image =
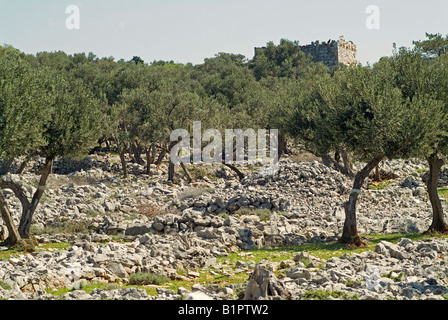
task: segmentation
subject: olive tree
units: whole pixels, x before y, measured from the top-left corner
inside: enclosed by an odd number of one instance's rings
[[[400,89],[394,85],[394,74],[389,65],[383,63],[368,67],[357,67],[345,69],[326,81],[319,83],[316,98],[308,101],[311,105],[313,112],[310,117],[298,110],[293,120],[292,126],[300,127],[301,121],[311,122],[313,126],[308,126],[308,142],[310,146],[320,152],[324,152],[342,144],[345,149],[364,162],[364,167],[355,174],[348,200],[343,204],[345,212],[345,219],[342,234],[340,238],[340,242],[358,245],[363,244],[357,230],[356,205],[364,184],[370,173],[381,160],[396,156],[409,157],[417,153],[433,139],[433,135],[438,125],[433,119],[441,109],[440,103],[427,96],[422,96],[412,101],[405,98]]]
[[[0,47],[0,158],[6,161],[10,161],[23,155],[29,155],[37,148],[45,144],[45,139],[42,134],[42,125],[45,121],[50,101],[49,96],[41,93],[42,85],[36,69],[32,68],[29,62],[23,59],[19,51],[11,47]],[[18,231],[13,222],[12,214],[1,191],[0,192],[0,211],[9,233],[11,242],[14,245],[20,238]],[[0,183],[0,189],[10,188],[18,194],[20,189],[16,188],[14,184],[4,180],[4,175]]]
[[[444,233],[448,232],[448,226],[445,220],[442,205],[437,192],[439,176],[441,168],[444,163],[443,156],[448,153],[448,135],[446,119],[448,114],[448,54],[446,54],[446,39],[434,36],[423,42],[417,42],[415,49],[401,48],[390,59],[384,59],[383,63],[389,63],[393,69],[394,74],[395,86],[400,89],[405,97],[411,101],[424,97],[428,100],[421,110],[427,110],[432,104],[441,105],[439,112],[432,117],[433,124],[439,126],[435,128],[431,127],[424,133],[434,138],[426,143],[425,148],[416,153],[416,157],[423,158],[428,162],[429,168],[427,187],[429,198],[433,212],[433,219],[427,233],[438,232]]]
[[[7,71],[0,73],[3,77],[0,88],[1,94],[0,103],[2,107],[0,113],[1,129],[0,140],[2,156],[6,158],[17,157],[33,153],[39,154],[45,158],[45,162],[38,172],[40,176],[37,188],[30,199],[21,183],[11,175],[1,176],[0,183],[0,189],[11,189],[22,204],[22,212],[19,227],[15,227],[8,204],[0,192],[0,211],[10,234],[10,244],[14,245],[22,238],[29,238],[33,216],[41,198],[44,193],[47,180],[52,170],[53,161],[59,157],[79,157],[88,151],[101,133],[101,123],[102,115],[100,111],[101,101],[95,98],[88,88],[82,83],[73,79],[69,79],[57,72],[46,68],[33,69],[11,49],[2,49],[0,53],[0,68]]]

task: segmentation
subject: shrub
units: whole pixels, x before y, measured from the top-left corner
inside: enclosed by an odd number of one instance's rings
[[[176,212],[172,210],[166,208],[160,207],[152,203],[148,202],[143,204],[139,206],[138,211],[138,213],[145,216],[149,218],[154,218],[152,217],[173,213],[171,214],[175,214]]]
[[[256,209],[253,214],[258,215],[260,219],[260,221],[267,221],[271,217],[272,213],[269,209]]]
[[[403,280],[404,274],[405,273],[401,272],[397,275],[394,274],[393,271],[391,271],[387,274],[382,276],[388,278],[396,282],[401,282]]]
[[[356,294],[352,296],[347,295],[347,293],[339,291],[334,291],[332,292],[320,290],[307,290],[302,297],[303,300],[328,300],[330,296],[331,297],[336,298],[342,298],[348,300],[356,300],[360,297]]]
[[[253,209],[244,207],[240,207],[236,212],[236,213],[238,216],[249,215],[257,215],[260,219],[260,221],[267,221],[271,217],[272,213],[269,209]]]
[[[4,290],[8,290],[12,289],[9,285],[1,281],[0,282],[0,287],[4,289]]]
[[[21,252],[32,252],[36,251],[36,246],[35,239],[31,238],[32,239],[22,239],[16,243],[17,244],[13,247],[16,251]]]
[[[195,199],[207,192],[207,190],[202,188],[195,188],[191,187],[193,188],[187,188],[183,191],[178,194],[177,196],[180,201],[190,198]]]
[[[136,273],[129,276],[129,284],[132,285],[149,285],[147,284],[161,285],[169,281],[171,279],[166,276],[160,275],[158,275],[148,272],[138,272],[140,273]]]
[[[60,222],[58,221],[51,225],[46,226],[43,228],[38,228],[35,226],[31,226],[30,231],[33,235],[47,234],[51,235],[58,234],[72,234],[87,233],[95,227],[88,221],[68,221]]]

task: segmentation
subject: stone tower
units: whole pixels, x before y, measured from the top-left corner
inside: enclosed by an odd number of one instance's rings
[[[356,45],[351,41],[346,41],[344,36],[340,36],[338,40],[328,40],[328,42],[323,42],[315,41],[308,45],[301,46],[301,50],[306,54],[312,56],[314,62],[321,62],[326,65],[332,70],[339,62],[346,65],[355,65],[358,63],[356,58],[356,54],[357,50]]]

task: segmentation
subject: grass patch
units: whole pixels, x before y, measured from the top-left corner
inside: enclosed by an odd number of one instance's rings
[[[302,300],[328,300],[330,297],[338,299],[343,298],[341,299],[350,300],[358,300],[359,298],[360,297],[356,294],[352,295],[348,295],[347,293],[339,291],[334,291],[332,292],[320,290],[307,290],[302,297]]]
[[[39,228],[35,226],[31,226],[30,233],[36,235],[47,234],[51,235],[60,234],[82,234],[91,233],[89,232],[95,228],[89,221],[61,221],[55,223],[52,225],[46,226],[43,228]]]
[[[207,192],[207,190],[206,188],[202,188],[190,187],[178,193],[177,198],[182,201],[182,200],[189,199],[196,199]]]
[[[407,238],[415,241],[437,237],[443,238],[448,237],[447,235],[441,235],[435,236],[419,234],[392,234],[388,235],[371,235],[362,237],[367,244],[365,247],[353,247],[348,245],[335,242],[329,242],[307,243],[295,246],[287,246],[275,248],[262,248],[249,251],[240,251],[235,253],[231,253],[227,256],[217,258],[217,263],[224,263],[227,259],[229,264],[235,264],[238,260],[243,261],[253,260],[257,263],[263,259],[266,259],[272,262],[280,262],[284,260],[292,259],[300,252],[305,252],[318,258],[326,260],[333,257],[339,257],[345,254],[351,254],[355,253],[359,254],[365,251],[373,251],[378,243],[384,240],[389,242],[396,243],[402,238]]]
[[[37,240],[36,242],[35,238],[32,238],[28,239],[20,239],[14,247],[14,251],[15,250],[18,252],[28,253],[35,252],[36,250]]]
[[[102,283],[89,283],[82,286],[82,290],[89,294],[95,289],[108,290],[114,290],[122,288],[119,284],[111,283],[106,284]]]
[[[229,274],[220,274],[219,270],[216,275],[209,271],[217,271],[215,268],[211,267],[208,269],[199,271],[199,277],[190,279],[182,280],[174,280],[167,284],[167,288],[176,292],[181,287],[191,290],[193,285],[199,283],[204,286],[213,285],[217,285],[221,287],[232,284],[241,284],[249,279],[250,274],[244,271],[240,272],[236,272]],[[186,271],[180,270],[177,273],[182,276],[186,274]]]
[[[272,213],[269,209],[257,209],[252,213],[260,217],[260,221],[267,221],[271,217]]]
[[[280,262],[286,260],[291,260],[300,252],[306,252],[313,256],[326,260],[332,257],[337,257],[347,254],[359,253],[374,250],[376,244],[383,240],[396,243],[402,238],[406,238],[416,241],[436,237],[420,234],[393,234],[389,235],[374,235],[364,236],[363,240],[367,242],[367,247],[357,248],[334,242],[307,243],[296,246],[288,246],[276,248],[263,248],[254,250],[234,252],[217,258],[217,266],[198,270],[200,276],[188,278],[187,270],[180,270],[176,273],[184,278],[171,281],[168,277],[147,273],[137,273],[130,275],[128,284],[118,284],[87,283],[82,286],[82,290],[89,294],[96,288],[104,290],[132,287],[143,289],[151,296],[157,295],[157,286],[162,286],[175,292],[181,287],[191,290],[193,285],[199,283],[205,286],[216,285],[223,287],[232,284],[242,284],[249,279],[251,269],[239,269],[236,265],[236,261],[251,262],[258,262],[265,259],[271,262]],[[310,290],[302,298],[322,300],[334,298],[339,299],[356,299],[356,296],[346,295],[337,291],[333,292]],[[69,247],[70,243],[52,243],[38,246],[36,250],[63,249]],[[12,255],[26,254],[13,249],[0,252],[0,258],[8,258]],[[70,291],[70,288],[61,288],[48,293],[61,296]],[[390,273],[384,276],[399,282],[403,275]],[[356,287],[360,284],[355,281],[347,280],[346,287]],[[278,269],[276,275],[285,271]],[[437,237],[448,237],[445,235],[438,235]]]
[[[394,281],[395,282],[401,282],[403,279],[404,274],[405,273],[401,272],[397,275],[394,275],[394,274],[392,271],[387,274],[386,274],[382,276],[390,279]]]
[[[386,188],[390,185],[390,182],[388,181],[379,181],[381,182],[371,181],[373,182],[369,183],[368,189],[375,190],[380,190]]]
[[[218,180],[218,177],[212,173],[206,170],[206,168],[200,166],[194,165],[186,165],[186,167],[190,175],[193,180],[194,181],[198,179],[202,179],[206,177],[212,181],[214,181]],[[184,172],[182,170],[182,175],[186,176]]]
[[[161,285],[167,283],[171,279],[167,277],[162,275],[158,275],[148,272],[139,272],[141,273],[136,273],[129,276],[129,284],[132,285],[151,285],[149,284],[157,285]]]
[[[437,191],[438,195],[446,200],[447,198],[448,200],[448,188],[439,188]]]
[[[241,284],[249,279],[250,274],[247,270],[243,270],[232,272],[228,269],[223,273],[221,269],[221,271],[213,267],[210,267],[206,269],[198,270],[199,276],[197,277],[188,278],[186,270],[178,270],[177,273],[180,277],[178,278],[180,279],[172,280],[165,284],[164,288],[178,292],[179,288],[182,287],[188,290],[192,290],[192,286],[196,284],[200,284],[206,287],[210,285],[216,285],[220,287],[224,287],[228,285],[237,284]],[[234,291],[234,295],[236,294]]]
[[[217,258],[217,264],[222,263],[226,264],[235,265],[237,261],[241,261],[246,262],[253,261],[257,263],[265,258],[271,262],[280,262],[284,260],[288,260],[293,258],[298,252],[299,247],[290,246],[292,247],[269,248],[265,248],[257,249],[249,251],[243,251],[231,253],[227,256],[222,256]]]
[[[94,218],[100,215],[101,214],[96,211],[89,209],[88,209],[85,214],[87,217]]]
[[[81,283],[80,289],[84,291],[88,294],[91,294],[95,289],[106,290],[113,290],[124,289],[130,287],[132,287],[145,290],[148,295],[154,296],[158,295],[155,287],[150,287],[139,285],[129,285],[131,284],[124,285],[119,282],[115,283],[104,283],[96,282],[86,283]],[[46,292],[55,296],[60,297],[64,295],[69,292],[74,291],[74,289],[67,287],[52,289],[46,289]]]
[[[4,289],[4,290],[8,290],[12,289],[9,285],[1,281],[0,282],[0,287]]]
[[[84,291],[90,295],[92,291],[97,288],[103,290],[113,290],[122,288],[120,285],[112,283],[105,284],[103,283],[86,283],[81,285],[80,289]],[[55,296],[62,296],[65,294],[74,290],[71,288],[63,287],[65,288],[50,289],[46,289],[46,292]]]
[[[362,282],[360,280],[356,280],[348,279],[345,284],[346,286],[351,288],[354,287],[360,287],[362,286]]]
[[[39,245],[38,250],[45,251],[49,249],[57,250],[61,250],[69,248],[71,246],[69,242],[62,242],[58,243],[51,243],[43,244]]]
[[[48,249],[59,250],[65,249],[71,246],[69,245],[71,244],[64,242],[60,242],[62,243],[51,243],[39,245],[35,245],[34,247],[34,251],[48,251]],[[9,259],[13,257],[18,257],[24,254],[26,254],[30,252],[25,250],[20,250],[17,248],[11,248],[13,249],[3,250],[5,251],[0,251],[0,259]]]
[[[271,210],[267,209],[253,209],[242,207],[243,208],[239,208],[235,213],[236,216],[240,217],[244,215],[255,215],[259,217],[261,222],[262,220],[263,222],[267,221],[272,215],[272,214]]]

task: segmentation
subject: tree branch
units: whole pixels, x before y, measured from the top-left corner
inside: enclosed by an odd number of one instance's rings
[[[23,208],[27,208],[31,205],[26,195],[26,192],[22,186],[12,181],[12,180],[9,176],[9,180],[5,180],[6,177],[8,177],[8,176],[2,176],[0,179],[0,189],[8,189],[12,190],[21,203]]]

